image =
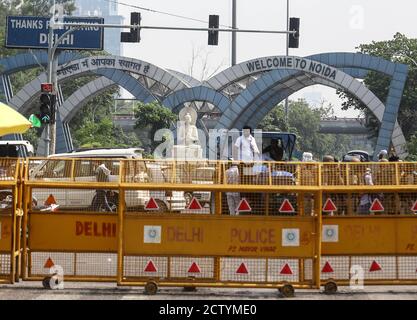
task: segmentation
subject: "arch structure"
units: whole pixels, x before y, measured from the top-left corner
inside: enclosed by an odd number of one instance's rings
[[[172,70],[165,70],[140,60],[114,56],[79,57],[67,53],[59,58],[58,81],[62,83],[76,77],[94,74],[97,78],[76,91],[61,104],[60,110],[63,127],[67,124],[86,102],[114,85],[118,85],[126,89],[142,102],[159,101],[175,112],[185,104],[198,101],[213,106],[221,113],[216,127],[230,129],[234,127],[239,128],[246,124],[255,127],[275,105],[290,95],[308,86],[319,84],[349,92],[365,104],[381,123],[375,152],[389,148],[391,141],[398,155],[405,157],[406,153],[404,136],[396,120],[403,90],[407,77],[408,69],[406,65],[394,63],[381,58],[357,53],[324,53],[303,58],[294,56],[272,56],[255,59],[240,63],[217,74],[206,81],[202,82],[180,72]],[[22,54],[0,60],[1,76],[7,76],[12,73],[46,63],[46,56],[37,52],[38,56],[31,54]],[[10,98],[9,104],[22,113],[29,113],[31,104],[40,93],[40,83],[46,79],[43,73],[37,78],[31,81],[14,96]],[[365,78],[369,71],[379,72],[390,77],[391,81],[387,98],[383,103],[362,83],[357,80]]]
[[[66,151],[70,148],[67,143],[69,140],[67,136],[66,139],[60,138],[69,134],[67,123],[81,106],[87,101],[97,95],[97,92],[101,92],[116,84],[126,89],[140,101],[148,102],[156,100],[161,101],[167,95],[174,91],[191,86],[188,82],[165,70],[144,61],[116,56],[97,56],[93,57],[85,57],[77,60],[67,61],[57,69],[59,83],[78,77],[89,75],[101,75],[104,76],[92,81],[72,94],[68,102],[63,102],[63,107],[64,117],[61,117],[63,126],[67,126],[67,128],[57,128],[57,131],[63,130],[65,135],[56,134],[60,139],[57,144],[57,152]],[[40,94],[40,84],[46,81],[46,74],[45,72],[24,86],[17,94],[10,99],[9,104],[21,113],[25,114],[29,113],[32,103]],[[61,122],[57,121],[59,127]],[[105,78],[111,81],[104,81]],[[39,143],[42,144],[43,138]],[[59,146],[63,146],[61,150]]]
[[[273,104],[282,101],[276,97],[285,97],[307,86],[319,83],[348,91],[360,99],[367,97],[362,102],[372,111],[381,123],[375,153],[382,149],[388,149],[391,142],[399,155],[406,157],[405,140],[400,127],[396,121],[403,91],[409,68],[403,64],[394,63],[381,58],[358,53],[323,53],[305,58],[297,57],[273,56],[246,61],[225,70],[216,75],[203,84],[216,90],[228,93],[233,92],[232,101],[228,113],[223,115],[218,127],[234,124],[238,127],[243,125],[244,120],[251,119],[251,124],[255,125],[273,108]],[[363,79],[369,71],[379,72],[391,77],[391,81],[388,94],[384,105],[363,85],[355,79]],[[281,70],[280,76],[274,71]],[[259,86],[264,87],[261,92]],[[368,94],[364,95],[366,89]]]

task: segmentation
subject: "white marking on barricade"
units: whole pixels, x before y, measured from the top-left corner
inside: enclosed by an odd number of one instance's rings
[[[322,230],[322,242],[338,242],[339,240],[339,226],[337,225],[323,225]]]
[[[161,226],[149,226],[145,225],[144,228],[144,243],[161,243]]]
[[[282,229],[282,246],[299,246],[300,240],[300,235],[299,237],[300,231],[299,229]]]

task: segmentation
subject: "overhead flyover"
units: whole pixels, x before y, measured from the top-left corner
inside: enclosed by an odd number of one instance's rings
[[[366,120],[363,118],[344,118],[333,117],[329,118],[321,119],[319,129],[319,133],[330,134],[338,134],[359,135],[365,135],[369,133],[369,129],[366,126]]]

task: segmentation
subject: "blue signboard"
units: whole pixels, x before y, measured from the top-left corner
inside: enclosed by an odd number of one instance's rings
[[[50,18],[46,17],[24,16],[8,16],[6,27],[6,42],[5,47],[10,48],[36,48],[34,49],[48,48],[48,39]],[[88,23],[92,26],[82,27],[65,36],[57,48],[69,50],[68,49],[103,50],[103,39],[104,29],[93,25],[96,24],[104,24],[104,18],[80,17],[64,17],[64,22],[73,23]],[[54,29],[54,36],[56,40],[58,38],[71,27],[66,26],[61,29]]]

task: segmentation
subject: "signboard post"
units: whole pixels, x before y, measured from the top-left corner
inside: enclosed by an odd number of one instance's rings
[[[83,26],[64,26],[56,28],[55,17],[50,18],[46,17],[26,16],[8,16],[6,26],[6,39],[5,47],[10,48],[23,48],[44,49],[48,49],[48,66],[47,71],[48,79],[48,83],[52,84],[52,88],[57,88],[56,70],[58,66],[58,61],[55,52],[57,49],[76,50],[102,50],[104,30],[100,25],[104,24],[104,18],[97,18],[63,17],[64,23],[83,24]],[[56,120],[55,118],[47,125],[45,141],[46,145],[46,156],[55,153],[56,135]],[[56,105],[53,103],[51,113],[56,118]]]
[[[50,23],[50,18],[46,17],[26,16],[8,16],[6,26],[6,39],[5,47],[10,48],[19,48],[48,49],[48,39]],[[68,26],[65,26],[60,29],[55,29],[53,33],[54,43],[65,33],[72,29],[72,32],[63,37],[57,47],[58,49],[73,50],[103,50],[103,43],[104,29],[95,25],[100,24],[104,24],[104,18],[88,17],[84,18],[78,17],[64,17],[64,23],[76,23],[91,24],[91,26],[85,26],[76,28]]]

